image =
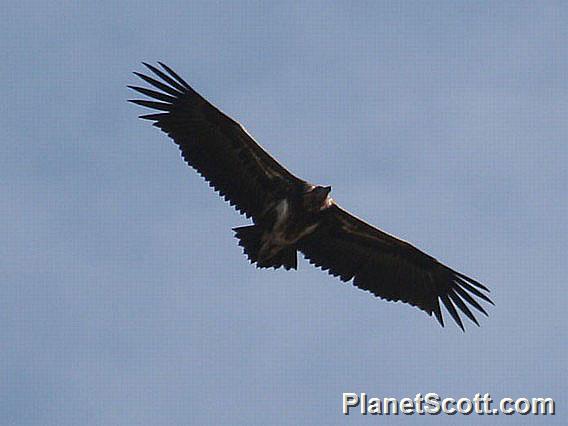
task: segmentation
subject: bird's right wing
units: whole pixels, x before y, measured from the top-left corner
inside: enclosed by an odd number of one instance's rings
[[[128,86],[154,100],[130,100],[135,103],[161,112],[140,116],[140,118],[154,121],[154,125],[169,135],[179,147],[185,161],[207,180],[216,191],[247,217],[259,218],[272,202],[283,197],[290,188],[296,186],[307,186],[306,182],[296,177],[273,158],[256,142],[240,124],[226,115],[202,97],[169,67],[161,63],[163,70],[144,63],[161,81],[140,73],[134,73],[140,78],[154,87],[153,89],[135,86]]]

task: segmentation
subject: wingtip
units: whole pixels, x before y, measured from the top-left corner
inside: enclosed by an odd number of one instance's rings
[[[471,321],[479,327],[480,327],[480,325],[478,321],[475,317],[476,316],[471,316],[473,317],[469,317]]]
[[[451,299],[457,306],[471,321],[475,323],[479,326],[479,324],[475,316],[471,311],[466,304],[455,291],[455,289],[450,289],[448,293],[449,299]]]
[[[436,319],[443,329],[445,327],[444,322],[439,303],[439,299],[436,299],[433,305],[433,309],[432,309]]]
[[[441,294],[440,298],[444,305],[447,310],[458,326],[464,331],[465,331],[461,318],[454,305],[447,294]]]
[[[466,275],[456,271],[453,271],[456,275],[472,284],[481,289],[489,293],[491,292],[489,288],[482,284],[478,281],[467,276]]]

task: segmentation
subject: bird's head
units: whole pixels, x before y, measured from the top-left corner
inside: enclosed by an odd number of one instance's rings
[[[303,197],[303,203],[305,208],[309,211],[315,212],[322,210],[330,206],[331,200],[329,194],[331,190],[331,186],[315,186],[305,193]]]

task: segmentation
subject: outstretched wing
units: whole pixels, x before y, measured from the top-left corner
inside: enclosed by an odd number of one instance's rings
[[[357,218],[334,203],[325,211],[322,221],[314,233],[305,238],[298,243],[300,250],[310,262],[346,282],[352,279],[355,286],[371,292],[381,298],[391,301],[401,301],[420,308],[430,315],[434,314],[441,325],[444,326],[439,300],[441,300],[450,314],[463,331],[464,327],[456,307],[475,323],[480,325],[468,305],[487,315],[484,309],[473,296],[493,304],[491,300],[482,291],[490,292],[487,288],[478,282],[442,264],[435,259],[406,242],[381,231]]]
[[[160,62],[162,70],[144,63],[160,80],[138,73],[134,73],[154,88],[150,89],[136,86],[127,86],[154,100],[131,100],[129,101],[161,112],[140,116],[140,118],[155,121],[153,125],[161,129],[171,137],[181,150],[183,159],[209,182],[212,187],[232,205],[248,217],[259,218],[271,202],[281,197],[294,185],[307,185],[304,181],[294,176],[259,146],[241,125],[226,115],[202,97],[171,69]]]

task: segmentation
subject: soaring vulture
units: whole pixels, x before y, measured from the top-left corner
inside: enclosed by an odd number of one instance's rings
[[[226,115],[200,95],[169,67],[159,62],[161,68],[144,64],[157,78],[134,72],[153,89],[135,86],[127,86],[153,100],[130,100],[134,103],[160,112],[140,116],[169,135],[178,146],[185,161],[192,167],[227,201],[248,218],[253,218],[253,225],[234,228],[235,235],[249,260],[261,268],[297,269],[297,251],[301,252],[309,262],[346,282],[353,280],[354,285],[388,301],[400,301],[418,307],[430,315],[434,314],[439,323],[444,326],[440,305],[440,300],[460,328],[464,330],[458,309],[477,325],[480,326],[470,307],[488,315],[476,298],[494,304],[485,293],[489,291],[483,284],[452,269],[411,245],[364,222],[339,206],[329,195],[331,188],[311,184],[293,175],[262,148],[240,124]]]

